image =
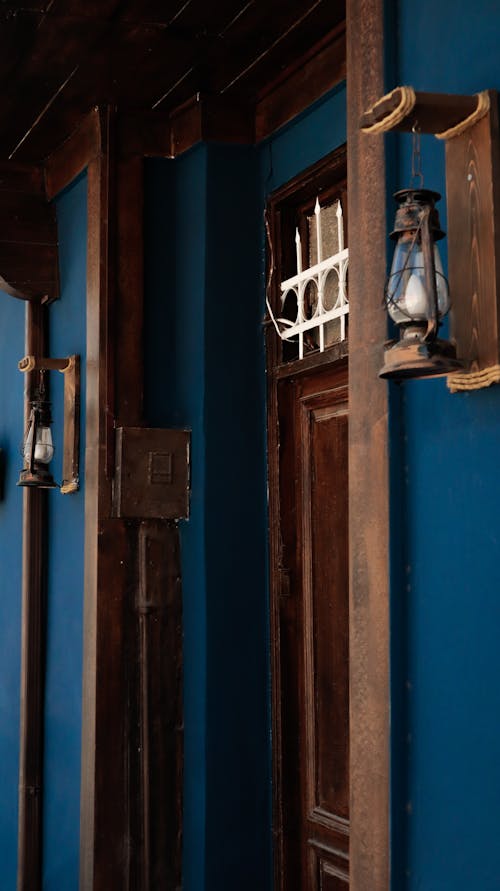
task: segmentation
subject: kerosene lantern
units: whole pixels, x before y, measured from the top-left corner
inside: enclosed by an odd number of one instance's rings
[[[22,449],[24,461],[24,466],[18,482],[19,486],[43,488],[58,488],[48,468],[48,466],[54,455],[51,427],[52,420],[50,403],[46,400],[45,371],[40,371],[39,387],[31,403],[31,407],[27,433]]]
[[[399,341],[387,344],[383,367],[379,374],[381,378],[401,379],[439,376],[459,370],[464,366],[457,358],[454,344],[438,337],[440,324],[450,307],[448,283],[444,275],[437,242],[444,237],[435,203],[441,199],[439,193],[423,188],[410,188],[396,192],[394,197],[398,203],[394,229],[390,237],[397,242],[385,293],[385,301],[390,316],[399,327]]]

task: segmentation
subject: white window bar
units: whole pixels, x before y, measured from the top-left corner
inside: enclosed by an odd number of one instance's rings
[[[325,325],[332,320],[340,318],[340,341],[345,340],[346,334],[345,318],[349,311],[347,291],[348,248],[344,248],[343,216],[341,202],[337,201],[338,253],[323,259],[323,249],[321,207],[317,198],[315,208],[315,215],[317,242],[317,263],[304,270],[302,268],[302,248],[300,234],[296,229],[296,238],[297,274],[281,283],[281,303],[283,308],[288,295],[293,291],[297,300],[297,315],[295,321],[282,318],[273,320],[282,340],[290,340],[298,335],[299,349],[299,358],[302,359],[304,354],[304,333],[312,329],[319,329],[319,348],[322,353],[325,348]],[[324,304],[326,279],[331,271],[335,271],[338,277],[339,287],[337,299],[333,308],[326,310]],[[318,299],[314,314],[308,319],[305,302],[306,292],[309,285],[313,285],[317,289]],[[287,326],[280,329],[279,325]]]

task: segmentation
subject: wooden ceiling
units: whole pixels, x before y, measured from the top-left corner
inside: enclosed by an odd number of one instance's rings
[[[317,44],[320,48],[332,33],[338,33],[346,14],[343,0],[146,0],[34,0],[30,3],[0,0],[1,53],[0,58],[0,161],[40,162],[74,130],[82,116],[97,104],[112,104],[126,110],[146,109],[169,112],[198,93],[253,105],[272,83],[280,82],[285,72],[294,70]]]

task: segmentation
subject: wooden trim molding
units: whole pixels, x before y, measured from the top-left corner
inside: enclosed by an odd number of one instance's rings
[[[101,129],[100,124],[102,112],[96,107],[84,117],[78,126],[58,148],[45,160],[44,167],[45,187],[47,198],[51,200],[68,185],[101,153]]]
[[[288,69],[262,93],[257,102],[255,112],[255,142],[266,138],[316,101],[328,91],[344,80],[346,76],[346,36],[344,21],[310,50],[306,57],[299,60],[292,69]]]
[[[386,891],[390,886],[389,827],[389,771],[390,747],[389,724],[390,693],[389,678],[389,479],[388,456],[388,388],[378,378],[387,323],[381,304],[385,278],[386,234],[385,215],[386,193],[383,137],[366,136],[359,131],[359,117],[383,92],[384,46],[383,0],[347,0],[347,65],[350,323],[349,328],[350,352],[349,530],[350,546],[350,661],[351,819],[351,891]]]

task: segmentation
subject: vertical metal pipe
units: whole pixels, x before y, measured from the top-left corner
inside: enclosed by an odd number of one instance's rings
[[[37,891],[41,888],[42,846],[42,805],[43,744],[44,740],[43,713],[45,658],[46,547],[47,509],[46,491],[34,488],[24,488],[23,493],[22,608],[19,786],[18,861],[17,891]],[[45,354],[47,346],[47,313],[42,305],[27,302],[26,313],[26,355]],[[33,373],[28,373],[25,382],[25,422],[27,421],[32,391],[35,383]]]

